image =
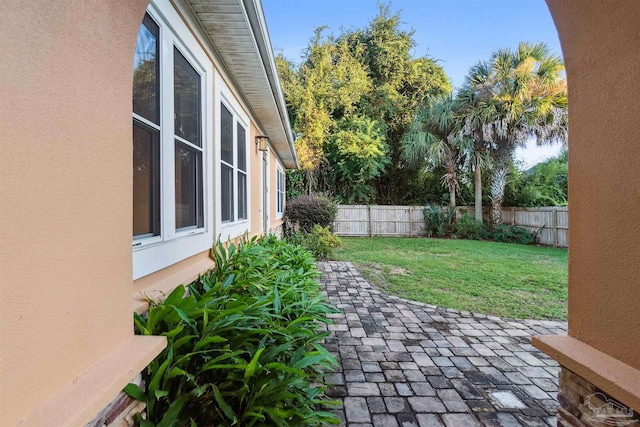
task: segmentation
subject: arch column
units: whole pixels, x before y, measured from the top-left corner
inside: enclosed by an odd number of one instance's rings
[[[595,392],[603,391],[604,395],[640,412],[640,215],[640,140],[637,135],[640,122],[640,2],[633,0],[605,1],[547,0],[560,37],[567,73],[569,100],[569,176],[570,220],[568,337],[535,337],[532,344],[554,357],[562,366],[559,397],[561,425],[579,425],[593,415],[592,409],[605,401],[587,400]]]
[[[0,1],[0,39],[3,44],[0,77],[2,145],[0,155],[0,267],[2,284],[0,358],[2,369],[0,401],[0,425],[84,425],[163,349],[164,337],[134,337],[131,300],[133,290],[131,244],[132,216],[131,94],[133,71],[133,55],[139,26],[148,1],[142,0],[88,2],[84,0],[48,1]]]

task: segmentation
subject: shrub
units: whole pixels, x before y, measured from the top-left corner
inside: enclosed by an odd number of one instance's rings
[[[339,247],[342,243],[339,237],[335,234],[330,232],[328,227],[322,227],[318,225],[315,225],[310,233],[295,232],[287,236],[287,241],[292,244],[302,246],[312,254],[317,259],[327,259],[331,257],[333,253],[333,249]]]
[[[535,242],[537,237],[537,233],[531,232],[523,227],[513,226],[509,226],[505,224],[499,224],[491,236],[492,240],[499,242],[514,243],[518,243],[527,245]]]
[[[482,222],[467,214],[463,214],[455,223],[453,232],[456,238],[462,239],[481,240],[489,237],[487,227]]]
[[[310,233],[315,225],[331,228],[337,214],[338,208],[337,204],[327,197],[322,195],[306,195],[288,201],[285,214],[285,218],[287,225],[287,232],[292,233],[296,231],[300,231],[304,233]]]
[[[327,259],[332,255],[333,249],[338,247],[342,244],[340,238],[336,235],[330,232],[328,227],[323,227],[316,225],[312,228],[312,232],[305,236],[304,245],[317,259]]]
[[[423,214],[424,215],[426,228],[425,229],[427,237],[442,237],[451,234],[455,220],[455,209],[445,211],[440,206],[430,205],[424,209]]]
[[[211,252],[217,267],[187,286],[188,296],[184,297],[185,288],[181,285],[162,302],[152,302],[146,319],[134,313],[137,334],[167,336],[168,346],[143,372],[147,392],[130,383],[124,391],[147,404],[147,420],[137,419],[141,426],[181,426],[188,425],[245,426],[262,425],[295,426],[321,425],[338,422],[332,414],[321,410],[320,406],[332,403],[325,399],[322,375],[336,366],[335,358],[320,344],[328,334],[319,325],[329,323],[326,314],[337,312],[321,294],[316,279],[318,275],[313,258],[302,248],[269,237],[259,240],[254,239],[240,246],[217,244]]]

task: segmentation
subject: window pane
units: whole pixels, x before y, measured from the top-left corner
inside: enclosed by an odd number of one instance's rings
[[[221,156],[222,160],[230,164],[233,164],[233,117],[230,111],[221,103]]]
[[[175,134],[180,137],[196,145],[201,147],[201,137],[200,102],[201,98],[200,93],[200,76],[179,51],[174,46],[174,102]]]
[[[175,189],[176,229],[188,227],[201,227],[203,223],[202,204],[202,196],[201,153],[189,148],[177,142],[175,148]]]
[[[247,219],[247,187],[246,174],[238,171],[238,219]]]
[[[146,127],[138,122],[134,121],[133,130],[133,236],[138,238],[159,235],[160,231],[160,178],[159,135],[157,131]]]
[[[234,208],[233,185],[233,168],[223,164],[221,167],[221,211],[222,221],[234,221]]]
[[[246,131],[242,125],[238,124],[237,127],[237,145],[238,161],[237,168],[243,171],[246,171]]]
[[[157,25],[147,13],[140,27],[135,50],[134,59],[133,100],[133,109],[134,113],[138,114],[154,123],[159,124],[159,47],[158,41],[159,29]]]

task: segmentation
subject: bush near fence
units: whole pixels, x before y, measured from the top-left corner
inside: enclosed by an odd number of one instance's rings
[[[425,222],[423,214],[424,206],[341,205],[338,209],[338,213],[333,226],[334,232],[340,236],[395,236],[414,237],[425,236]],[[568,207],[546,207],[534,208],[502,207],[502,223],[523,227],[533,232],[540,230],[538,234],[538,243],[544,245],[568,248]],[[459,211],[474,215],[474,206],[469,206],[456,207]],[[488,213],[487,207],[484,213]]]

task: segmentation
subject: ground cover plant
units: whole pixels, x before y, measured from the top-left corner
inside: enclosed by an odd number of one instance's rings
[[[567,289],[567,250],[482,241],[442,239],[420,239],[375,237],[371,238],[342,238],[343,244],[333,255],[337,260],[351,261],[370,282],[385,292],[405,298],[449,308],[514,318],[553,319],[566,319]]]
[[[301,247],[268,237],[226,248],[219,242],[212,251],[217,267],[186,287],[180,286],[163,301],[152,302],[146,317],[134,315],[137,333],[144,335],[162,335],[167,337],[168,346],[143,373],[146,391],[130,383],[125,391],[135,398],[147,402],[146,419],[138,418],[140,426],[310,426],[337,423],[336,417],[322,408],[331,403],[324,394],[322,375],[336,366],[335,358],[320,344],[329,333],[321,325],[329,322],[325,314],[337,312],[320,292],[317,281],[318,273],[313,257]]]

